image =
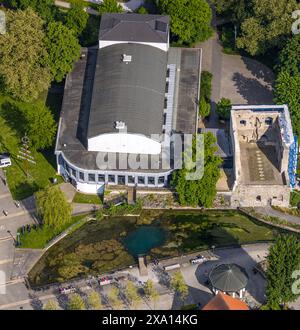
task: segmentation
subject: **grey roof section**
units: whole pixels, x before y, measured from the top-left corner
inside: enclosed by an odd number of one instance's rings
[[[210,132],[215,136],[217,140],[216,144],[217,148],[216,155],[221,157],[224,158],[228,157],[232,157],[231,140],[229,135],[224,129],[206,128],[205,129],[201,129],[201,133],[205,133]]]
[[[226,292],[236,292],[246,287],[248,280],[248,276],[245,270],[241,267],[235,264],[222,264],[212,269],[209,275],[209,279],[213,287],[221,291]]]
[[[174,129],[177,133],[184,134],[195,134],[197,126],[198,101],[200,86],[200,66],[202,58],[201,57],[201,50],[196,48],[170,48],[169,53],[169,57],[168,64],[176,64],[177,69],[176,86],[175,95],[176,93],[174,120]]]
[[[129,133],[143,134],[149,136],[152,134],[158,134],[162,132],[164,102],[166,86],[167,53],[159,49],[147,45],[135,44],[118,44],[100,49],[97,61],[88,129],[88,138],[97,136],[101,134],[119,132],[115,127],[115,121],[121,121],[125,123]],[[122,54],[132,55],[132,61],[127,64],[122,61]]]
[[[121,41],[138,42],[166,43],[168,42],[169,28],[170,20],[168,16],[154,15],[144,15],[129,13],[118,14],[116,13],[107,13],[102,16],[101,21],[99,39],[102,40]]]

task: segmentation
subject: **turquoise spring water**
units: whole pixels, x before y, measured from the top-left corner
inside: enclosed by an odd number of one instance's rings
[[[124,246],[126,247],[130,254],[136,257],[140,255],[147,254],[152,248],[160,246],[164,244],[166,237],[165,231],[161,228],[154,226],[142,226],[130,233],[123,241]]]

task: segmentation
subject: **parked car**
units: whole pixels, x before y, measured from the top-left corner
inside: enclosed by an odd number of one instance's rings
[[[4,168],[5,167],[11,166],[11,160],[8,153],[4,153],[0,154],[0,168]]]
[[[99,285],[101,286],[110,284],[114,281],[113,277],[109,276],[105,276],[107,277],[103,277],[99,279]]]
[[[190,260],[191,263],[194,264],[201,264],[205,262],[206,260],[207,262],[207,258],[203,257],[205,256],[200,255],[198,256],[197,257]]]
[[[64,287],[60,287],[59,289],[59,293],[62,294],[68,294],[76,292],[76,288],[74,288],[74,287],[70,285],[71,286]]]

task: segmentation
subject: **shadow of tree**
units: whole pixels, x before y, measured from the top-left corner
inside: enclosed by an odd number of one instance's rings
[[[234,84],[237,88],[239,94],[246,100],[248,104],[254,104],[252,105],[268,103],[269,104],[273,104],[273,93],[271,89],[266,85],[264,85],[254,78],[248,78],[236,71],[233,75]]]

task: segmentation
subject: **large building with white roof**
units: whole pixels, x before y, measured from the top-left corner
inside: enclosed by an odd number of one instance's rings
[[[169,164],[163,160],[169,157],[171,148],[170,139],[174,133],[185,134],[195,134],[197,127],[198,105],[200,83],[201,49],[172,48],[169,43],[170,20],[168,16],[128,14],[103,14],[101,21],[98,48],[82,49],[81,59],[76,63],[73,71],[66,77],[64,95],[55,151],[57,159],[58,172],[70,180],[79,191],[90,193],[97,193],[103,190],[104,185],[121,185],[156,188],[167,186],[173,169],[171,156]]]

